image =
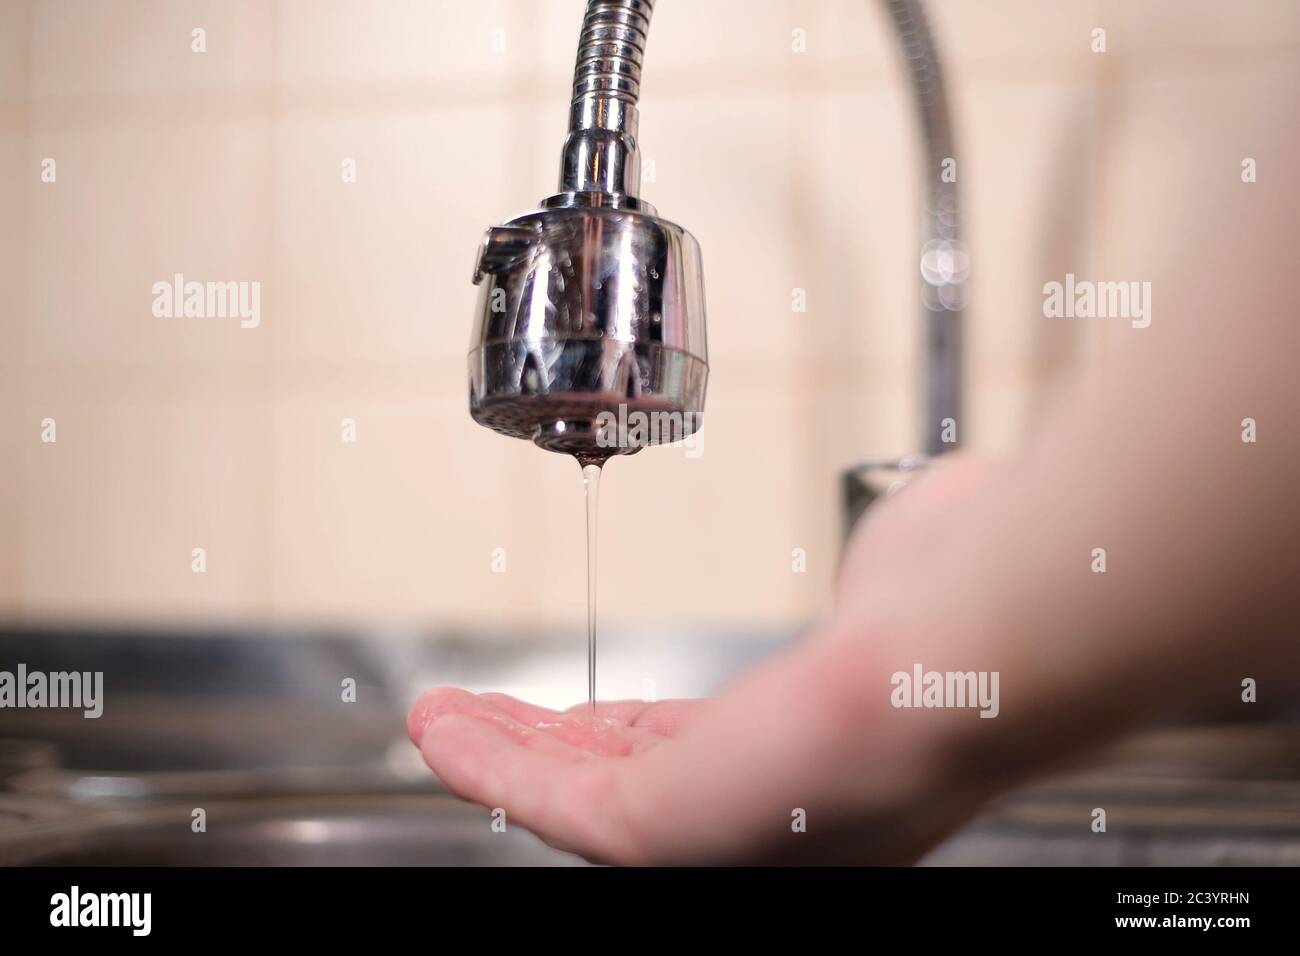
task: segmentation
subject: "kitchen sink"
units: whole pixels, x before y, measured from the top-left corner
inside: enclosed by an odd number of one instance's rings
[[[102,717],[88,721],[77,712],[34,709],[0,711],[0,865],[573,865],[582,861],[550,848],[508,820],[506,832],[494,832],[490,813],[445,794],[405,737],[403,715],[418,690],[436,684],[503,690],[550,706],[573,702],[586,689],[583,642],[448,636],[416,640],[245,634],[166,635],[121,633],[0,631],[0,667],[23,661],[31,670],[103,670],[105,705]],[[1114,747],[1081,766],[1005,795],[921,862],[932,865],[1300,865],[1300,722],[1284,712],[1266,721],[1153,731]],[[662,696],[703,696],[788,640],[788,636],[664,635],[631,633],[604,637],[602,684],[609,696],[634,696],[650,682]],[[338,692],[345,677],[356,681],[356,700],[344,701]],[[1092,832],[1093,812],[1106,809],[1107,832]],[[192,830],[196,807],[206,812],[206,832]]]
[[[503,832],[493,831],[490,812],[446,795],[359,795],[245,799],[204,803],[206,832],[194,832],[194,807],[186,805],[142,805],[70,814],[61,818],[36,818],[0,837],[0,865],[77,866],[370,866],[555,866],[582,865],[580,858],[550,848],[524,829],[508,824]],[[0,818],[6,803],[0,799]]]
[[[507,819],[505,832],[495,832],[489,812],[445,793],[405,736],[404,713],[419,690],[437,684],[502,690],[555,707],[575,702],[585,693],[585,641],[551,640],[545,636],[361,635],[236,632],[175,633],[80,630],[0,630],[0,667],[24,663],[29,671],[101,671],[104,675],[104,714],[88,721],[79,711],[30,709],[0,711],[0,865],[221,865],[568,866],[584,861],[553,849]],[[700,696],[788,639],[788,635],[736,637],[605,635],[602,687],[609,696],[639,695],[650,685],[666,696]],[[206,831],[192,830],[196,807],[206,813]],[[339,694],[346,678],[356,685],[353,700]]]
[[[1023,787],[994,802],[980,817],[934,851],[923,861],[930,865],[1197,866],[1300,866],[1300,728],[1292,723],[1248,723],[1156,730],[1131,738],[1095,756],[1086,766]],[[1096,810],[1105,810],[1105,832],[1093,831]]]

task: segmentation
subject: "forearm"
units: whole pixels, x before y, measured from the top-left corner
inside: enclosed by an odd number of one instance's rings
[[[1300,670],[1300,546],[1300,458],[1285,330],[1265,323],[1238,323],[1237,333],[1255,335],[1247,344],[1214,333],[1209,319],[1133,350],[1087,384],[1045,424],[1039,439],[959,514],[933,545],[899,563],[880,584],[878,628],[892,671],[919,663],[930,669],[999,671],[1001,706],[997,720],[949,721],[951,749],[990,765],[1025,769],[1150,718],[1220,714],[1241,706],[1242,680],[1252,677],[1266,694],[1281,695]],[[1262,432],[1255,444],[1241,441],[1241,418],[1255,417]]]

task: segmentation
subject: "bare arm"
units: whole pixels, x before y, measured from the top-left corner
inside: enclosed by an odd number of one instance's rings
[[[1009,761],[1023,765],[1151,715],[1214,714],[1240,708],[1243,678],[1254,678],[1266,694],[1280,696],[1300,680],[1300,304],[1287,287],[1300,257],[1288,232],[1300,209],[1242,191],[1189,218],[1198,228],[1176,247],[1149,260],[1157,312],[1149,329],[1122,329],[1123,347],[1043,422],[1036,440],[973,500],[951,513],[928,551],[899,567],[864,543],[860,562],[842,581],[845,591],[867,584],[857,603],[877,628],[909,634],[907,650],[940,658],[964,645],[972,665],[1002,671],[1005,727],[976,729]],[[1106,573],[1094,572],[1094,549],[1105,549]],[[1255,421],[1257,441],[1243,442],[1244,419]]]
[[[1300,685],[1300,474],[1300,315],[1295,289],[1297,194],[1221,190],[1195,200],[1180,244],[1143,251],[1117,277],[1151,281],[1156,310],[1150,328],[1122,330],[1120,352],[1077,385],[1017,459],[994,466],[957,457],[869,515],[846,555],[835,613],[822,632],[750,674],[714,702],[610,705],[599,720],[448,690],[431,691],[412,710],[410,729],[430,765],[454,791],[506,813],[556,844],[602,860],[671,862],[802,859],[900,862],[912,859],[977,808],[982,799],[1068,755],[1153,718],[1217,714],[1241,705],[1241,681],[1250,676],[1266,696]],[[982,720],[974,710],[896,708],[891,703],[891,674],[924,670],[999,672],[999,716]],[[1257,442],[1241,441],[1246,417],[1257,422]],[[1106,571],[1094,572],[1095,549],[1105,549]],[[791,825],[803,813],[806,831]]]

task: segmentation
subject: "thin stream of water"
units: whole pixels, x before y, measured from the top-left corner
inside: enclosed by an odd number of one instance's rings
[[[593,714],[595,710],[596,690],[596,624],[597,602],[597,539],[599,486],[602,468],[600,463],[584,463],[580,461],[584,485],[586,505],[587,551],[587,594],[589,703]]]

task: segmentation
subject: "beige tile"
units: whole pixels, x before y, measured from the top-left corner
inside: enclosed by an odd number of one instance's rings
[[[337,619],[582,633],[586,603],[582,489],[576,464],[475,426],[465,410],[464,358],[474,300],[468,264],[481,228],[531,207],[554,187],[581,3],[570,0],[416,3],[38,4],[33,15],[31,135],[0,140],[0,202],[29,220],[0,240],[0,284],[21,290],[8,315],[0,394],[0,457],[24,465],[0,474],[0,613]],[[602,486],[601,619],[608,627],[686,622],[791,627],[825,609],[839,546],[839,470],[858,459],[914,452],[920,388],[915,251],[919,144],[887,19],[863,0],[660,5],[648,50],[641,145],[655,172],[642,194],[700,238],[707,267],[712,375],[702,458],[663,448],[610,464]],[[1251,5],[941,0],[931,10],[950,68],[973,265],[968,337],[968,441],[987,452],[1014,448],[1070,368],[1124,344],[1118,329],[1042,318],[1042,284],[1067,273],[1122,279],[1218,269],[1186,249],[1189,195],[1208,207],[1267,202],[1284,186],[1295,146],[1277,132],[1296,105],[1275,91],[1300,88],[1286,51],[1295,39],[1295,6],[1261,0]],[[263,281],[263,328],[244,332],[212,320],[154,320],[149,286],[177,271],[199,278]],[[23,6],[0,12],[0,77],[28,50]],[[26,98],[0,102],[3,129],[26,129]],[[198,17],[210,24],[207,59],[188,52],[188,30]],[[46,154],[59,158],[58,186],[40,187],[34,172]],[[1245,188],[1238,174],[1242,155],[1259,159],[1261,183]],[[1109,57],[1089,53],[1089,30],[1108,28]],[[208,547],[209,573],[190,573],[190,547]],[[59,444],[40,445],[38,421],[57,418]],[[793,28],[808,29],[808,54],[789,50]],[[357,159],[358,183],[341,182],[342,158]],[[793,288],[808,289],[809,312],[791,311]],[[357,444],[340,440],[342,418],[357,419]],[[808,552],[808,573],[791,573],[794,547]],[[506,573],[493,573],[493,549],[504,549]]]
[[[163,4],[139,0],[90,0],[76,3],[45,2],[35,4],[31,30],[32,95],[39,100],[80,98],[129,108],[128,99],[145,95],[171,98],[175,109],[186,109],[186,97],[198,93],[245,88],[266,88],[270,79],[270,54],[274,29],[272,5],[258,0],[176,0]],[[194,29],[206,30],[206,53],[194,52]]]
[[[489,461],[500,473],[500,489],[510,502],[509,513],[512,519],[509,574],[526,602],[527,612],[516,616],[520,625],[585,636],[585,513],[581,472],[573,458],[545,452],[529,443],[492,433],[470,422],[482,435],[481,447],[493,456],[473,461]],[[602,621],[615,621],[616,611],[606,584],[616,579],[617,551],[608,550],[601,558],[600,609]],[[602,487],[602,517],[609,515],[608,504],[620,477],[619,463],[608,467]],[[611,542],[608,522],[602,522],[601,545]]]
[[[841,479],[845,470],[869,460],[898,458],[920,452],[919,419],[921,391],[919,379],[911,368],[890,371],[880,370],[815,379],[805,390],[799,417],[803,430],[802,449],[799,456],[800,488],[797,494],[797,518],[809,557],[807,574],[802,579],[801,608],[809,620],[828,611],[843,541],[844,503]]]
[[[662,3],[655,7],[645,57],[644,86],[649,97],[656,91],[706,90],[717,84],[738,91],[770,77],[773,69],[791,65],[791,31],[802,24],[786,0],[709,0],[703,3]],[[529,41],[538,71],[551,82],[564,82],[572,73],[585,4],[556,0],[533,0],[535,40]]]
[[[799,0],[790,4],[790,19],[807,31],[807,53],[795,56],[793,62],[800,75],[849,91],[876,88],[904,89],[904,65],[901,60],[896,25],[883,3],[854,0]],[[949,35],[947,18],[940,13],[931,17],[932,27],[936,32],[940,51],[947,59],[950,43],[958,39]],[[926,5],[933,10],[934,3]]]
[[[982,454],[992,456],[1009,455],[1022,446],[1029,435],[1029,430],[1042,406],[1028,400],[1034,388],[1043,386],[1026,372],[1003,368],[995,369],[976,366],[970,371],[967,410],[969,443]]]
[[[797,67],[796,58],[803,55],[794,52],[795,30],[808,30],[809,26],[801,4],[780,1],[758,4],[744,0],[714,0],[708,3],[686,4],[663,4],[656,8],[655,33],[650,42],[660,44],[656,66],[666,68],[703,66],[716,69],[718,64],[723,64],[732,75],[738,72],[752,80]],[[808,37],[810,51],[815,48],[815,37]]]
[[[1274,250],[1259,248],[1272,232],[1291,228],[1278,220],[1295,206],[1294,157],[1300,146],[1300,132],[1290,119],[1300,106],[1300,59],[1285,61],[1262,57],[1256,64],[1197,76],[1155,73],[1134,75],[1125,86],[1120,139],[1109,156],[1104,242],[1107,271],[1118,278],[1152,282],[1152,319],[1150,329],[1132,330],[1127,323],[1104,323],[1089,345],[1095,355],[1138,345],[1195,326],[1186,320],[1207,310],[1228,320],[1263,284],[1285,281],[1264,268]],[[1257,182],[1242,182],[1242,161],[1248,157],[1256,162]]]
[[[27,421],[17,391],[9,383],[12,377],[4,376],[0,383],[0,462],[6,463],[0,470],[0,621],[16,619],[21,612],[23,600],[23,561],[25,545],[23,515],[25,497],[23,459],[25,443],[40,440],[37,423]]]
[[[25,492],[23,460],[25,443],[39,439],[36,423],[29,421],[23,398],[23,362],[29,319],[27,307],[28,226],[27,217],[27,193],[34,170],[28,161],[25,103],[6,102],[0,119],[5,133],[0,136],[0,208],[7,210],[6,228],[0,231],[0,289],[6,290],[6,308],[0,311],[0,336],[6,344],[0,352],[0,619],[14,620],[20,615],[23,603],[24,514]],[[0,11],[0,43],[6,44],[0,63],[9,66],[0,89],[26,95],[26,76],[20,74],[25,58],[27,4],[15,4]]]
[[[381,89],[396,84],[436,82],[483,88],[518,77],[526,68],[525,47],[526,6],[516,0],[392,0],[380,4],[363,0],[281,0],[276,18],[278,74],[281,83],[290,89],[366,88]]]
[[[267,517],[262,486],[269,422],[257,405],[231,402],[206,403],[74,404],[54,398],[29,401],[24,425],[23,600],[26,613],[35,617],[87,616],[134,620],[256,615],[267,598]],[[40,443],[39,421],[47,415],[56,421],[57,443]],[[206,573],[192,571],[193,548],[206,548]]]
[[[801,419],[804,427],[803,452],[808,479],[815,483],[837,476],[843,469],[868,459],[903,457],[920,452],[920,415],[923,392],[921,380],[913,369],[900,367],[892,370],[882,369],[856,373],[851,370],[840,371],[833,376],[806,375]]]
[[[0,6],[0,122],[8,123],[20,121],[25,113],[30,72],[31,32],[34,15],[34,3],[30,0],[13,0]]]
[[[265,354],[268,324],[275,322],[264,294],[260,327],[244,329],[237,318],[155,318],[153,286],[180,273],[190,280],[268,283],[271,227],[271,129],[267,121],[233,121],[191,124],[182,121],[154,126],[110,125],[72,129],[46,126],[34,116],[28,159],[39,166],[41,156],[57,161],[57,183],[49,185],[32,178],[28,192],[30,280],[27,350],[32,361],[247,363]]]
[[[1141,69],[1154,63],[1162,67],[1181,65],[1190,72],[1200,72],[1223,61],[1250,62],[1252,54],[1270,51],[1300,51],[1300,6],[1290,0],[1257,0],[1228,4],[1207,0],[1105,0],[1103,7],[1107,21],[1117,24],[1110,34],[1115,40],[1114,50],[1126,54],[1134,68]]]
[[[473,252],[484,229],[540,200],[520,177],[531,165],[513,160],[510,133],[515,114],[507,111],[468,109],[348,118],[289,116],[278,127],[275,259],[276,322],[270,330],[279,360],[356,362],[401,360],[435,363],[442,374],[462,374],[477,291],[470,281]],[[355,161],[356,182],[343,182],[344,160]]]
[[[710,0],[706,3],[660,5],[655,11],[646,56],[643,94],[648,105],[660,94],[706,91],[735,93],[778,88],[793,78],[855,88],[896,86],[903,76],[894,21],[881,4],[852,0]],[[1033,0],[938,0],[927,5],[943,61],[956,70],[1029,79],[1086,75],[1098,66],[1089,47],[1093,27],[1107,26],[1102,0],[1054,4]],[[537,0],[528,45],[531,61],[546,82],[561,83],[571,74],[582,7],[564,0]]]
[[[711,350],[748,360],[769,360],[784,357],[796,348],[801,333],[791,309],[792,289],[809,280],[799,272],[796,255],[802,241],[796,230],[799,212],[793,192],[797,171],[790,132],[800,106],[790,95],[706,97],[661,99],[655,111],[645,113],[642,129],[646,155],[655,159],[655,182],[644,185],[643,194],[665,217],[685,225],[701,243],[706,282]]]
[[[537,585],[526,566],[529,527],[510,492],[510,474],[505,465],[506,440],[473,423],[462,403],[429,403],[376,377],[367,390],[346,390],[310,401],[284,399],[275,408],[275,445],[270,459],[274,485],[274,612],[281,621],[325,618],[364,621],[409,621],[423,624],[472,626],[489,630],[529,621]],[[343,441],[344,418],[355,419],[355,443]],[[493,571],[494,550],[504,550],[504,573]]]
[[[874,374],[879,369],[915,368],[922,333],[918,323],[920,302],[918,258],[922,201],[920,148],[907,101],[888,89],[851,92],[800,90],[799,119],[790,126],[798,172],[791,189],[793,282],[808,289],[808,313],[793,315],[799,351],[821,366],[832,365],[861,374]]]
[[[1198,76],[1159,74],[1131,76],[1117,105],[1120,137],[1107,165],[1108,196],[1105,242],[1108,258],[1142,268],[1168,256],[1190,227],[1213,226],[1213,211],[1225,206],[1277,202],[1294,186],[1293,159],[1298,137],[1292,118],[1300,101],[1300,57],[1289,61],[1262,60],[1255,65]],[[1257,161],[1257,183],[1242,182],[1242,161],[1248,157]]]
[[[520,14],[519,25],[512,54],[520,66],[534,78],[532,93],[562,92],[566,94],[570,88],[585,5],[569,3],[564,0],[528,0]],[[657,42],[656,24],[652,24],[650,44]],[[658,20],[660,11],[656,11],[654,20]]]
[[[518,183],[527,193],[526,202],[531,209],[543,198],[556,192],[558,187],[561,153],[567,132],[570,106],[570,84],[566,82],[540,82],[534,86],[528,99],[514,116],[515,122],[511,130],[511,147],[504,157],[511,172],[512,181]],[[651,181],[657,174],[657,159],[643,129],[640,139],[643,161],[642,197],[649,199],[656,185]]]
[[[712,377],[698,457],[689,458],[683,448],[656,448],[608,464],[600,485],[600,619],[611,627],[651,623],[723,623],[777,627],[802,620],[808,577],[791,573],[791,548],[808,547],[799,491],[800,396],[793,372],[756,370],[750,374]],[[546,572],[541,614],[546,621],[577,630],[585,623],[585,539],[582,488],[576,463],[558,456],[544,456],[520,442],[517,465],[529,479],[518,488],[537,527],[535,560]]]
[[[1098,70],[1103,55],[1091,51],[1093,29],[1107,29],[1107,47],[1112,50],[1113,27],[1109,27],[1101,0],[1074,0],[1064,3],[1035,0],[937,0],[926,6],[945,61],[951,66],[953,77],[980,75],[1039,81],[1047,78],[1081,80]]]
[[[975,82],[959,90],[955,103],[961,119],[961,154],[958,169],[966,211],[972,266],[967,324],[967,369],[972,381],[985,381],[977,373],[1022,379],[1029,369],[1063,370],[1073,363],[1083,331],[1074,320],[1043,317],[1043,286],[1072,272],[1084,279],[1099,270],[1098,213],[1104,181],[1099,159],[1104,143],[1110,143],[1115,122],[1092,87],[1050,83],[1033,85]],[[977,421],[973,436],[985,435],[984,423]]]
[[[4,290],[6,308],[0,309],[0,338],[5,343],[0,352],[0,379],[13,379],[8,369],[22,361],[28,328],[27,285],[29,233],[28,216],[28,193],[39,174],[39,165],[32,163],[29,156],[26,100],[25,35],[28,4],[20,3],[0,9],[0,167],[0,209],[4,210],[4,227],[0,231],[0,290]]]

